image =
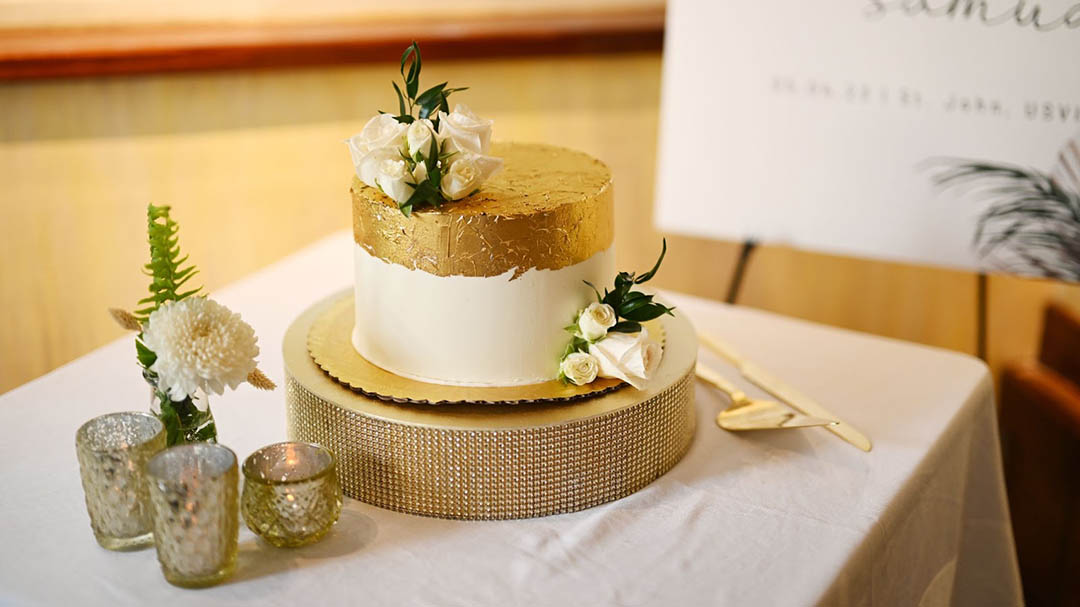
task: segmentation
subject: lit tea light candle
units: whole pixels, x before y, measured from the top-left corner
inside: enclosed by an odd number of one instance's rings
[[[340,513],[342,494],[336,471],[336,461],[332,453],[322,446],[300,442],[284,442],[263,447],[247,458],[243,467],[245,481],[242,502],[242,512],[248,527],[271,544],[282,547],[299,546],[317,541],[325,535],[336,521]]]

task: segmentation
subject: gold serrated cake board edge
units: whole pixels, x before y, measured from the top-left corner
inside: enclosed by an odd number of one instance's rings
[[[352,292],[338,294],[313,322],[307,336],[307,347],[315,363],[334,379],[349,388],[366,396],[397,403],[436,405],[469,403],[476,404],[529,404],[571,401],[599,396],[622,388],[627,385],[618,379],[600,378],[584,386],[563,383],[557,380],[535,384],[516,386],[463,386],[432,383],[401,376],[375,365],[356,352],[350,340],[354,324],[354,308]],[[645,324],[652,339],[663,345],[665,334],[662,322],[655,320]]]

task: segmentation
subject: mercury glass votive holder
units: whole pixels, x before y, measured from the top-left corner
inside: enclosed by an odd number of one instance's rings
[[[315,444],[300,442],[284,442],[266,446],[251,454],[243,464],[244,482],[242,509],[245,522],[252,531],[274,546],[283,547],[297,547],[318,541],[327,533],[338,519],[342,504],[342,491],[337,474],[335,457],[327,448]]]
[[[163,425],[154,415],[138,412],[121,412],[99,416],[83,424],[76,433],[76,448],[85,500],[94,535],[100,545],[111,550],[129,550],[148,546],[153,543],[152,526],[147,488],[144,478],[145,463],[166,446],[166,433]]]
[[[168,582],[181,587],[201,587],[213,585],[229,577],[235,569],[239,526],[238,519],[239,476],[236,456],[229,448],[216,444],[192,443],[172,447],[153,457],[147,465],[147,480],[149,487],[156,550],[163,573]]]

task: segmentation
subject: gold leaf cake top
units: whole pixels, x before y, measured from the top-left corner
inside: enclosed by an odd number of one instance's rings
[[[441,276],[497,276],[513,270],[513,279],[530,269],[557,269],[576,264],[611,246],[614,236],[614,208],[611,172],[601,161],[581,152],[544,144],[493,143],[492,154],[504,160],[503,169],[484,183],[479,191],[457,202],[413,212],[411,217],[404,216],[391,198],[354,177],[352,187],[354,239],[369,253],[387,262]]]

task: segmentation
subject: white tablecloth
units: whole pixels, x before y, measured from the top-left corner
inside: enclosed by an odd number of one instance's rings
[[[500,522],[457,522],[409,516],[347,500],[340,523],[322,543],[295,550],[272,549],[242,529],[238,574],[224,585],[196,592],[172,587],[161,577],[153,549],[119,554],[99,548],[92,537],[83,502],[74,449],[74,431],[84,420],[108,411],[146,409],[149,396],[136,369],[131,338],[114,343],[0,397],[0,480],[0,604],[161,605],[296,605],[300,604],[503,605],[1011,605],[1021,604],[1019,580],[1004,494],[991,382],[985,366],[968,356],[831,328],[670,293],[667,297],[702,330],[722,335],[751,358],[814,397],[873,438],[875,450],[865,454],[821,429],[735,435],[720,430],[711,422],[724,400],[705,386],[697,386],[698,432],[688,456],[671,471],[636,495],[586,511],[538,519]],[[214,295],[244,316],[262,337],[261,367],[282,382],[280,343],[287,324],[308,305],[351,282],[351,238],[343,232]],[[284,439],[284,393],[264,393],[245,386],[212,401],[222,441],[243,457],[263,444]],[[704,351],[702,357],[722,369],[728,368]]]

